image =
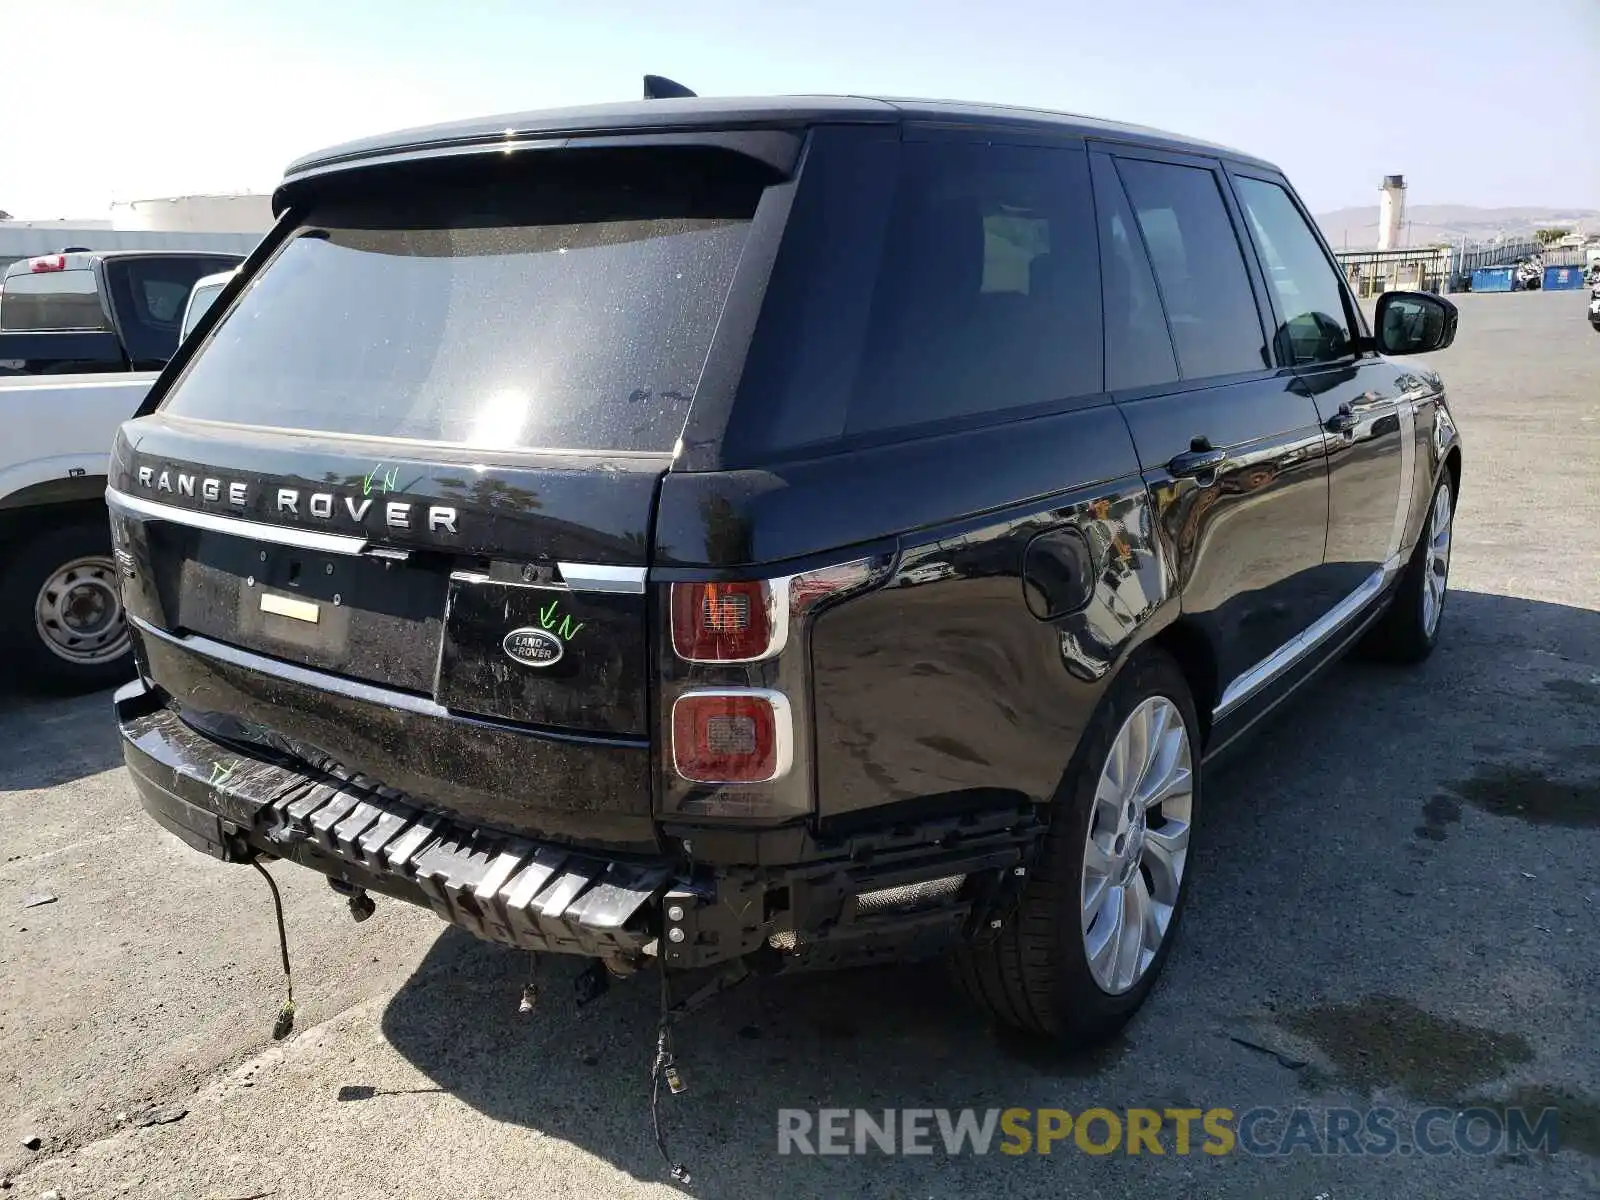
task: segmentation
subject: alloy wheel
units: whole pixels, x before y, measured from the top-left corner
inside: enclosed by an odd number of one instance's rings
[[[1170,928],[1186,864],[1193,809],[1193,762],[1188,729],[1177,706],[1164,696],[1147,698],[1129,716],[1116,735],[1096,787],[1085,847],[1081,892],[1081,925],[1088,965],[1097,985],[1108,994],[1121,994],[1133,988],[1150,968]]]

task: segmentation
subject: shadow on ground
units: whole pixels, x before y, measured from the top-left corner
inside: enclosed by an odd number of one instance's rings
[[[0,691],[0,792],[49,788],[122,765],[120,742],[111,703],[112,690],[67,698],[47,698]]]
[[[1090,1056],[1048,1052],[997,1034],[930,965],[756,981],[724,997],[680,1026],[677,1051],[692,1090],[665,1103],[679,1155],[742,1177],[774,1159],[779,1107],[1210,1105],[1252,1089],[1279,1101],[1318,1087],[1358,1101],[1383,1088],[1421,1103],[1453,1103],[1464,1086],[1492,1093],[1508,1071],[1562,1070],[1527,1053],[1427,1071],[1428,1045],[1456,1027],[1430,1028],[1428,1009],[1450,1008],[1471,985],[1475,948],[1459,945],[1460,914],[1418,892],[1420,875],[1452,869],[1446,838],[1461,839],[1460,801],[1475,804],[1470,779],[1512,767],[1572,781],[1580,802],[1600,776],[1600,681],[1595,677],[1600,613],[1562,606],[1459,591],[1451,594],[1446,641],[1423,668],[1403,671],[1353,659],[1327,673],[1212,779],[1200,837],[1204,846],[1183,937],[1153,1000],[1117,1043]],[[427,1077],[489,1116],[574,1142],[638,1178],[663,1178],[649,1133],[647,1095],[657,1001],[655,979],[620,986],[583,1011],[572,1002],[573,961],[543,960],[541,1009],[525,1018],[515,1011],[528,959],[448,929],[384,1013],[383,1033]],[[1373,1054],[1346,1045],[1322,1055],[1318,1071],[1234,1037],[1243,1022],[1264,1020],[1315,1060],[1317,1017],[1316,1001],[1365,1003],[1380,1014],[1417,1001],[1399,1034],[1390,1016],[1374,1017]],[[1481,805],[1500,844],[1520,837],[1536,848],[1572,832]],[[905,1158],[872,1163],[874,1191],[929,1183]],[[940,1191],[962,1181],[982,1189],[1000,1158],[949,1160]],[[1506,902],[1474,932],[1494,942]],[[1352,1054],[1368,1065],[1365,1076],[1341,1075],[1338,1065]],[[1521,1046],[1520,1034],[1485,1028],[1480,1038]],[[1480,849],[1461,849],[1462,871],[1481,871]],[[1342,1038],[1362,1040],[1361,1024],[1346,1020]],[[1353,881],[1344,857],[1363,863]]]

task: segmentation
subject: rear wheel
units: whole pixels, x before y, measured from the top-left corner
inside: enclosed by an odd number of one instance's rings
[[[10,547],[10,561],[0,579],[0,629],[12,650],[12,668],[17,684],[43,691],[81,691],[105,687],[132,675],[131,647],[107,528],[102,523],[86,521],[56,528]]]
[[[1191,831],[1200,796],[1198,724],[1188,686],[1171,656],[1153,647],[1140,651],[1113,683],[1086,733],[1018,906],[991,937],[958,951],[953,969],[964,990],[1003,1023],[1027,1032],[1085,1045],[1108,1039],[1136,1012],[1154,986],[1173,942],[1187,891]]]

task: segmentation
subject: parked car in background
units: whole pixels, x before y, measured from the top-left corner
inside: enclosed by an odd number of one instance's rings
[[[106,328],[81,335],[107,351],[95,372],[60,374],[72,361],[54,356],[78,352],[62,346],[80,333],[59,331],[0,334],[0,344],[44,345],[43,358],[12,366],[43,367],[42,373],[0,375],[0,423],[8,433],[0,452],[0,631],[9,646],[0,673],[29,688],[78,691],[122,681],[132,675],[132,660],[104,505],[108,452],[118,426],[137,410],[158,372],[128,370],[127,356],[110,356],[124,336]],[[180,272],[145,261],[122,263],[111,257],[104,269],[114,304],[124,270],[146,297],[136,309],[170,325],[173,313],[183,316],[175,335],[186,337],[234,272],[203,275],[179,304],[168,283],[216,261],[216,255],[183,260]],[[53,291],[34,289],[28,307],[10,310],[35,319],[83,322],[99,310],[65,297],[81,296],[86,279],[71,279]],[[135,334],[132,343],[158,355],[170,351]],[[60,280],[55,270],[38,273]]]
[[[206,276],[196,281],[188,299],[181,324],[180,339],[186,339],[209,310],[225,287],[237,273],[235,269]]]
[[[1357,640],[1401,663],[1426,658],[1440,632],[1462,453],[1440,379],[1394,359],[1449,346],[1457,310],[1434,294],[1385,293],[1370,327],[1303,204],[1275,166],[1237,151],[1126,125],[996,106],[827,98],[720,101],[684,98],[492,119],[373,139],[301,160],[280,185],[269,255],[201,338],[190,338],[116,442],[107,494],[139,676],[115,695],[126,760],[145,809],[191,846],[231,863],[279,857],[323,873],[355,904],[375,892],[425,906],[477,935],[533,951],[587,955],[611,973],[770,970],[949,954],[968,992],[1004,1023],[1066,1041],[1104,1040],[1142,1004],[1168,956],[1204,842],[1193,840],[1208,765]]]
[[[0,659],[0,679],[32,689],[66,691],[103,687],[132,676],[132,661],[104,504],[109,447],[119,424],[136,411],[156,372],[0,377],[0,424],[7,433],[0,451],[0,631],[8,650]]]
[[[1600,333],[1600,283],[1591,285],[1588,309],[1588,318],[1592,327]]]
[[[10,264],[0,282],[0,375],[160,370],[178,346],[184,309],[194,284],[201,277],[237,266],[242,256],[207,252],[73,251],[35,257]]]

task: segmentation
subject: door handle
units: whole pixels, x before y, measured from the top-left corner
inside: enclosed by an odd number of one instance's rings
[[[1173,457],[1167,465],[1167,471],[1175,478],[1196,477],[1210,474],[1212,478],[1201,481],[1203,486],[1215,481],[1215,472],[1230,458],[1227,449],[1213,449],[1206,438],[1196,438],[1191,444],[1191,449]]]
[[[1348,404],[1341,404],[1337,412],[1328,418],[1324,425],[1329,432],[1345,435],[1351,434],[1357,425],[1357,419]]]

